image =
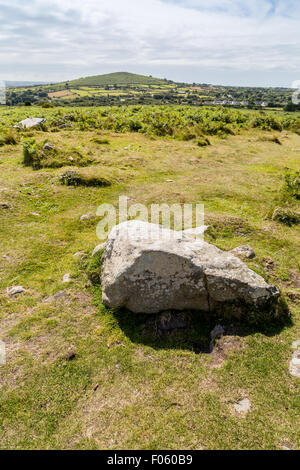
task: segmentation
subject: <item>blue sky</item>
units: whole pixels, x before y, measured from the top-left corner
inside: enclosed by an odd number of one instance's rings
[[[179,81],[250,86],[291,86],[292,82],[300,79],[300,0],[102,0],[32,0],[28,2],[21,0],[0,0],[0,80],[32,80],[55,81],[117,71],[127,71],[168,78]]]

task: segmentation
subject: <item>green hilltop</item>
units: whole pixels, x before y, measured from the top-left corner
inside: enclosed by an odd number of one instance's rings
[[[162,79],[154,78],[151,76],[147,76],[125,72],[118,72],[114,73],[86,77],[69,81],[68,84],[71,86],[92,86],[115,85],[129,85],[133,84],[150,85],[158,85],[166,83],[166,80]]]

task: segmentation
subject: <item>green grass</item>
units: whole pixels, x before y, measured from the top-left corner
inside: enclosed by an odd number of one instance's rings
[[[288,130],[270,132],[248,126],[236,128],[236,134],[221,139],[216,135],[209,136],[210,146],[197,147],[197,139],[177,140],[167,135],[160,137],[153,133],[129,132],[126,126],[119,132],[94,125],[104,109],[74,110],[2,108],[0,112],[0,123],[6,128],[28,114],[46,115],[48,130],[36,130],[19,133],[20,142],[15,145],[4,144],[0,149],[0,202],[6,202],[10,209],[0,208],[0,331],[7,348],[7,364],[0,367],[0,448],[8,449],[280,449],[284,446],[300,449],[300,382],[288,372],[292,342],[300,338],[300,263],[297,255],[300,251],[299,226],[287,226],[271,218],[274,209],[282,205],[299,212],[299,201],[295,198],[283,199],[286,168],[295,173],[299,166],[300,136]],[[118,203],[119,195],[126,195],[135,203],[205,203],[206,224],[211,226],[205,239],[225,250],[250,243],[257,255],[248,265],[282,290],[292,314],[292,323],[264,325],[258,329],[244,327],[224,354],[206,355],[195,347],[207,343],[212,325],[194,314],[194,329],[186,334],[160,339],[142,336],[144,317],[105,309],[101,303],[101,287],[91,284],[96,268],[89,256],[98,241],[96,235],[97,217],[81,222],[80,216],[87,213],[95,214],[100,203]],[[111,186],[103,187],[61,185],[60,175],[69,169],[45,168],[36,170],[22,165],[22,137],[32,138],[41,146],[46,140],[59,150],[75,148],[94,161],[87,169],[70,166],[71,170],[112,181]],[[253,408],[245,417],[237,416],[232,405],[246,396],[250,399]],[[14,300],[7,296],[6,287],[21,284],[27,291]],[[66,295],[50,303],[43,300],[61,290],[66,290]],[[175,113],[175,122],[192,118],[188,108],[185,114]],[[139,110],[139,120],[148,119],[150,110]],[[128,115],[105,109],[127,122]],[[70,272],[71,282],[64,285],[61,278]],[[278,137],[282,145],[268,141],[269,135]],[[72,348],[77,354],[70,362],[67,354]],[[173,116],[166,108],[162,116]],[[70,121],[72,127],[58,127]],[[66,121],[73,114],[77,120]]]

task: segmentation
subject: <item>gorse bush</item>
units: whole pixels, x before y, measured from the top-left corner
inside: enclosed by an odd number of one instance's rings
[[[250,126],[254,128],[258,128],[264,130],[275,130],[282,131],[283,129],[283,121],[278,118],[272,115],[256,115],[250,122]]]
[[[76,186],[97,187],[101,187],[110,186],[111,182],[101,177],[79,174],[78,172],[70,170],[60,176],[60,181],[61,179],[62,184],[69,186]]]
[[[300,171],[291,171],[291,170],[286,173],[285,178],[285,192],[291,196],[292,197],[298,199],[300,199]]]
[[[96,138],[91,139],[91,141],[97,144],[102,145],[109,145],[109,143],[110,143],[108,139],[104,138],[100,138],[94,137]]]
[[[18,138],[16,134],[12,131],[10,130],[6,130],[1,134],[0,135],[0,146],[9,145],[16,145],[18,142]]]
[[[210,145],[211,145],[211,144],[208,138],[204,137],[205,136],[200,136],[200,137],[197,141],[197,145],[200,147],[204,147]]]
[[[23,140],[23,164],[26,166],[34,166],[38,153],[37,143],[36,142],[34,138],[28,138]]]

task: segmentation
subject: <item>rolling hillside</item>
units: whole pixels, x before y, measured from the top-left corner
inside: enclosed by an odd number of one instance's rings
[[[158,85],[165,84],[166,80],[150,77],[152,76],[147,76],[125,72],[118,72],[109,74],[92,76],[78,79],[74,80],[68,82],[70,86],[88,86],[123,85],[130,85],[134,84],[143,85]]]

